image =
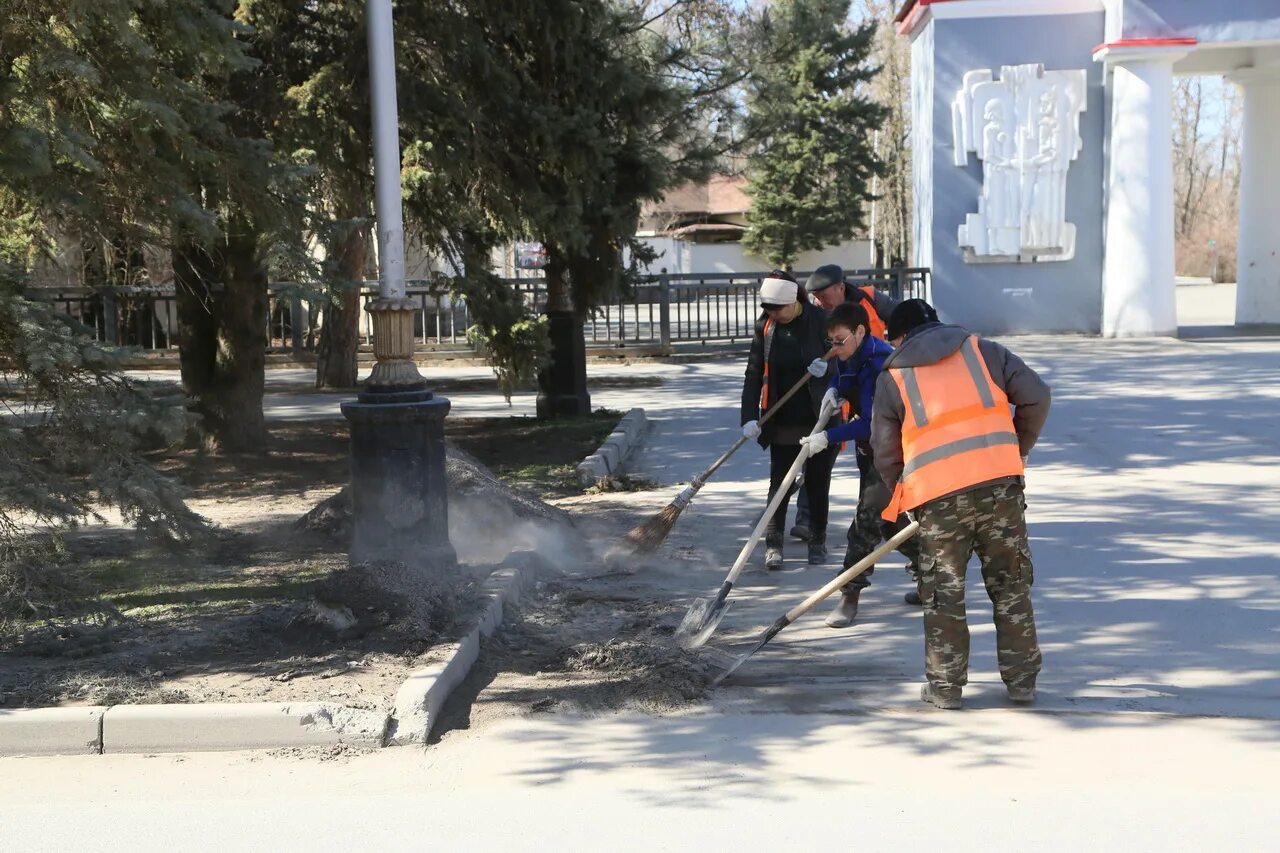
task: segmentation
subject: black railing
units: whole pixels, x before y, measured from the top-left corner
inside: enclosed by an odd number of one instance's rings
[[[583,324],[588,345],[617,347],[636,345],[668,348],[680,343],[734,343],[750,340],[759,311],[758,286],[767,273],[703,274],[668,274],[664,272],[637,282],[629,296],[597,307]],[[31,288],[30,295],[51,302],[89,327],[102,343],[152,350],[173,350],[178,342],[176,299],[172,285],[108,288]],[[314,291],[296,283],[282,282],[271,284],[265,335],[269,350],[303,352],[313,350],[319,337],[321,303],[310,296]],[[453,298],[425,279],[407,282],[407,295],[418,303],[414,334],[421,348],[470,348],[466,335],[471,319],[465,300]],[[923,268],[848,270],[846,280],[856,285],[871,285],[897,299],[929,296],[929,269]],[[545,308],[546,288],[543,279],[507,279],[520,292],[531,311]],[[372,329],[364,306],[377,295],[376,282],[365,282],[361,289],[361,332],[365,344],[371,344]]]

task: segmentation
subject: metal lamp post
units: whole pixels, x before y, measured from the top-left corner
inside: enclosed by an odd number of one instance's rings
[[[397,561],[414,568],[445,569],[456,564],[456,555],[448,537],[448,508],[445,467],[444,421],[451,404],[428,389],[414,362],[414,303],[406,297],[394,40],[391,0],[366,0],[366,11],[369,58],[379,275],[379,295],[369,306],[376,363],[359,400],[342,404],[342,412],[350,423],[353,506],[353,528],[350,562]]]

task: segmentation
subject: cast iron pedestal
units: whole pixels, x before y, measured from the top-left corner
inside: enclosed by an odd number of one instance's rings
[[[353,531],[349,562],[394,561],[442,568],[456,564],[456,553],[449,540],[447,486],[445,467],[444,421],[451,402],[424,388],[390,390],[371,385],[356,401],[343,403],[341,409],[350,424],[353,502]]]

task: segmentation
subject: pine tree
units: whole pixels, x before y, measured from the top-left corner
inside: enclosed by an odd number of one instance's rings
[[[81,617],[95,613],[93,598],[57,569],[62,555],[57,530],[99,516],[102,507],[115,507],[145,535],[160,541],[184,541],[205,531],[204,522],[185,506],[178,484],[157,473],[144,459],[141,451],[181,440],[186,423],[181,400],[163,397],[121,375],[117,353],[97,345],[88,329],[47,303],[24,296],[25,278],[19,271],[0,261],[0,380],[16,394],[6,403],[7,415],[0,423],[0,488],[0,635],[10,622],[34,618]],[[39,526],[52,534],[35,535]]]
[[[753,200],[743,246],[776,266],[790,266],[802,251],[818,249],[847,240],[863,227],[865,202],[871,200],[871,177],[884,172],[872,146],[873,133],[887,115],[885,108],[869,99],[868,84],[879,70],[867,64],[876,31],[874,22],[848,30],[849,0],[779,0],[762,30],[765,43],[760,67],[750,82],[748,130],[755,146],[747,161],[748,192]]]
[[[717,115],[729,112],[729,86],[740,76],[721,40],[730,3],[702,0],[657,7],[631,0],[536,0],[512,5],[463,0],[451,3],[407,4],[397,9],[398,34],[403,41],[401,111],[409,143],[405,151],[408,212],[422,235],[438,240],[445,255],[477,257],[476,244],[537,239],[548,249],[548,306],[586,316],[594,307],[623,293],[631,270],[623,264],[624,248],[633,243],[641,204],[685,180],[705,176],[726,144],[715,129]],[[523,354],[508,352],[507,365],[544,350],[536,334],[505,335],[513,302],[490,293],[501,283],[469,266],[465,284],[472,306],[490,306],[495,316],[473,315],[493,343],[526,345]],[[581,358],[583,354],[560,354],[558,358]],[[532,375],[527,366],[513,373]]]

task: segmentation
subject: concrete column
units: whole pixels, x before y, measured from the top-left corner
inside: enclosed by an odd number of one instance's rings
[[[1244,98],[1237,263],[1236,325],[1280,324],[1280,68],[1243,69],[1230,78],[1241,86]]]
[[[1177,333],[1174,250],[1172,142],[1172,64],[1182,55],[1163,52],[1153,55],[1108,57],[1111,95],[1103,283],[1102,335],[1109,337],[1171,336]]]

